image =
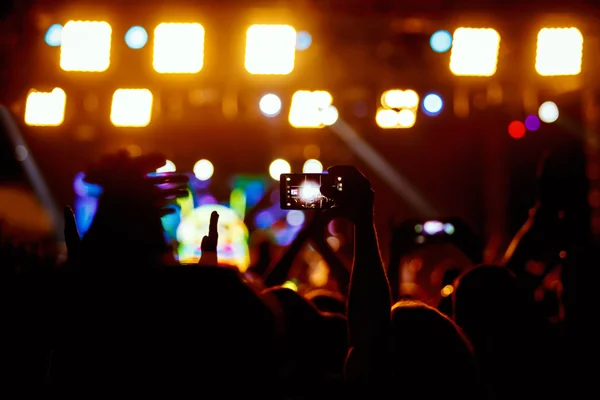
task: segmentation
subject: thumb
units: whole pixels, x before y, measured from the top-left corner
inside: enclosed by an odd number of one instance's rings
[[[64,235],[68,253],[69,257],[71,258],[79,254],[80,246],[80,235],[76,223],[75,217],[73,211],[70,206],[64,206]]]

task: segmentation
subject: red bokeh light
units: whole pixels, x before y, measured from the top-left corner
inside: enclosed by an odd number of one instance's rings
[[[520,121],[514,121],[509,124],[508,129],[509,134],[512,138],[516,139],[520,139],[524,136],[526,132],[526,128],[524,124]]]

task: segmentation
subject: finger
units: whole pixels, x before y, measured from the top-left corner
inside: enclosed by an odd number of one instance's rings
[[[209,237],[212,238],[218,238],[218,229],[217,231],[218,226],[219,214],[215,211],[214,210],[211,214],[210,222],[209,227]]]
[[[204,236],[201,242],[201,248],[200,246],[203,255],[205,254],[207,255],[211,253],[216,253],[217,249],[217,242],[208,236]]]
[[[166,190],[161,190],[160,193],[161,196],[168,199],[182,198],[190,196],[189,195],[189,191],[186,189],[170,189]]]
[[[146,179],[151,181],[154,185],[169,184],[183,184],[189,182],[189,178],[187,175],[176,173],[152,173],[148,175],[147,174]]]

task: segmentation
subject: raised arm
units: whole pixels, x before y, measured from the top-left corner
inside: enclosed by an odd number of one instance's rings
[[[354,261],[350,279],[350,286],[348,298],[348,321],[350,352],[346,367],[346,375],[352,385],[373,387],[385,380],[384,376],[387,369],[388,340],[390,332],[390,315],[391,303],[389,286],[379,249],[373,216],[374,194],[369,182],[355,167],[331,167],[329,173],[344,178],[344,190],[340,200],[340,209],[343,215],[351,219],[355,225]]]

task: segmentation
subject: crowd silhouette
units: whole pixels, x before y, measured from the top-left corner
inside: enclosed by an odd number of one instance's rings
[[[412,220],[397,228],[392,239],[390,263],[384,265],[373,219],[375,194],[368,179],[354,167],[339,166],[328,169],[348,183],[336,209],[306,213],[311,219],[279,260],[273,260],[267,243],[260,244],[260,260],[245,273],[218,263],[218,214],[213,212],[209,229],[202,242],[199,265],[179,265],[164,238],[161,217],[173,210],[168,206],[187,193],[187,176],[174,173],[151,174],[166,161],[161,155],[130,156],[125,151],[105,157],[88,168],[86,180],[103,188],[96,215],[88,232],[80,238],[72,209],[64,207],[64,230],[69,259],[57,265],[34,247],[22,247],[3,235],[0,257],[4,298],[2,356],[3,386],[20,394],[40,389],[71,395],[127,395],[196,396],[200,398],[322,399],[373,398],[438,399],[446,396],[467,399],[562,398],[565,389],[569,306],[563,293],[568,293],[566,274],[589,247],[584,234],[577,238],[577,247],[552,235],[548,227],[540,229],[547,237],[517,240],[503,263],[450,271],[442,281],[455,289],[437,305],[400,291],[396,282],[402,277],[400,259],[415,246]],[[339,290],[313,290],[303,294],[285,287],[294,260],[308,241],[328,265]],[[353,262],[350,271],[325,241],[326,224],[341,217],[354,226]],[[526,229],[535,232],[543,215],[558,216],[564,233],[569,211],[553,191],[544,190]],[[474,265],[482,263],[482,250],[478,237],[458,220],[452,220],[459,233],[453,239]],[[554,294],[553,313],[539,300]],[[545,266],[541,273],[533,267],[541,263]]]

